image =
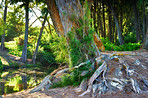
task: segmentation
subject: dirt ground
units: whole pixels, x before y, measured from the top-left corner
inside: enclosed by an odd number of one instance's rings
[[[68,86],[70,87],[58,88],[57,88],[46,90],[41,91],[33,93],[29,93],[29,92],[31,89],[24,91],[11,94],[4,95],[1,97],[6,98],[78,98],[78,95],[80,94],[75,93],[75,88],[77,88],[78,87],[74,87]],[[129,55],[125,55],[123,56],[126,62],[129,66],[131,68],[135,68],[139,70],[137,70],[140,74],[144,75],[148,80],[148,71],[147,69],[146,71],[140,68],[139,66],[135,67],[134,65],[136,60],[138,59],[142,65],[146,66],[146,67],[148,70],[148,51],[137,51],[127,52],[123,51],[125,52],[118,52],[116,53],[131,54]],[[120,92],[122,91],[118,92],[114,91],[115,92],[108,92],[104,94],[103,94],[100,96],[96,96],[96,98],[148,98],[148,91],[147,93],[143,93],[139,94],[138,93],[134,93],[134,91],[126,92]],[[91,93],[86,95],[82,98],[92,98]],[[112,51],[107,51],[105,52],[101,53],[103,54],[110,54],[114,52]],[[114,63],[112,62],[112,64],[116,64]],[[109,64],[111,64],[110,62]]]

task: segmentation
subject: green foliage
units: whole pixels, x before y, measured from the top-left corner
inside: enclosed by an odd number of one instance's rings
[[[18,46],[15,41],[11,41],[9,42],[5,42],[5,48],[6,46],[9,50],[9,54],[15,55],[20,57],[22,52],[23,46]]]
[[[68,63],[68,51],[66,43],[66,39],[63,37],[58,37],[58,36],[57,34],[53,32],[53,33],[54,34],[50,35],[46,33],[42,36],[41,43],[41,48],[42,46],[44,51],[38,51],[42,53],[39,55],[45,55],[45,58],[46,56],[48,61],[49,59],[50,63],[54,62],[61,63]],[[44,56],[40,57],[43,58],[43,57]]]
[[[91,69],[91,63],[88,64],[83,66],[77,69],[75,69],[70,73],[72,74],[66,74],[63,76],[62,77],[61,81],[59,83],[55,84],[53,84],[53,88],[60,87],[62,87],[70,85],[76,86],[80,84],[82,80],[86,80],[89,79],[94,72],[94,70],[90,70]],[[79,75],[84,71],[88,71],[89,69],[90,71],[84,76]]]
[[[126,43],[123,45],[115,45],[114,43],[110,42],[108,38],[103,39],[105,38],[100,39],[102,40],[104,47],[105,45],[105,50],[114,51],[131,51],[139,49],[141,46],[142,45],[141,42],[135,43],[130,43],[132,42]]]
[[[135,43],[136,43],[136,36],[134,32],[130,32],[124,35],[124,39],[125,43],[130,43],[128,42]]]
[[[53,37],[53,40],[55,38],[55,41],[54,42],[50,44],[51,48],[54,53],[53,53],[55,57],[55,60],[60,63],[67,63],[68,61],[67,57],[68,59],[68,52],[66,44],[66,39],[64,37]]]
[[[37,55],[36,60],[42,64],[44,66],[49,66],[50,63],[51,65],[54,61],[54,58],[52,53],[44,51],[38,51]]]
[[[2,62],[0,58],[0,72],[2,72],[3,68]]]
[[[91,19],[88,18],[91,12],[90,11],[88,5],[87,0],[86,0],[84,6],[83,6],[85,10],[84,11],[84,17],[83,19],[75,20],[76,22],[77,20],[80,25],[81,23],[81,27],[77,28],[72,28],[72,29],[68,34],[69,40],[70,38],[69,46],[70,58],[71,64],[69,64],[69,67],[75,66],[82,62],[86,61],[86,59],[93,58],[95,53],[95,47],[93,45],[93,35],[95,31],[90,27]]]
[[[93,30],[91,28],[87,31],[89,35],[85,36],[82,35],[83,31],[83,28],[79,28],[81,29],[77,29],[76,32],[81,39],[77,39],[72,31],[71,33],[70,31],[69,36],[70,40],[71,38],[69,46],[70,48],[70,54],[71,58],[72,66],[70,66],[70,67],[78,65],[80,63],[85,61],[86,59],[86,54],[89,58],[89,55],[91,58],[93,54],[94,56],[93,52],[94,54],[94,48],[92,46],[93,39],[92,34],[93,36]]]
[[[23,23],[24,16],[23,18],[24,14],[23,10],[18,8],[18,7],[14,5],[14,6],[9,8],[14,11],[12,12],[8,12],[8,15],[6,15],[10,17],[7,17],[7,23],[8,27],[7,25],[7,31],[5,35],[6,39],[5,37],[6,41],[10,41],[14,39],[13,38],[18,36],[22,34],[24,31],[24,21]]]
[[[4,85],[7,86],[13,86],[13,91],[20,91],[20,86],[18,86],[22,84],[22,81],[21,76],[15,76],[17,77],[13,77],[9,79],[9,81]]]

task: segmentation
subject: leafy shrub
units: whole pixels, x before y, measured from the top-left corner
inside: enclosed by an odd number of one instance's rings
[[[80,84],[82,80],[85,80],[91,77],[95,70],[90,70],[91,69],[91,63],[88,64],[83,66],[77,69],[75,69],[70,73],[72,74],[66,74],[63,76],[62,77],[61,81],[59,83],[55,84],[53,84],[53,88],[58,87],[62,87],[70,85],[76,86]],[[84,71],[88,71],[89,69],[90,71],[84,76],[79,75]]]
[[[1,59],[0,60],[0,71],[4,70],[3,69],[3,67]]]
[[[68,51],[66,41],[67,40],[63,37],[56,37],[56,39],[54,36],[53,39],[55,38],[55,40],[54,42],[50,43],[51,51],[52,51],[54,56],[55,56],[55,61],[57,61],[59,63],[68,63]]]
[[[20,85],[22,85],[22,81],[21,76],[17,76],[9,79],[9,81],[4,85],[7,86],[7,90],[8,88],[8,86],[13,86],[13,91],[19,91],[23,89],[24,88],[20,88]]]
[[[115,45],[114,43],[110,42],[108,38],[101,38],[102,41],[105,47],[105,50],[114,51],[131,51],[139,49],[141,46],[142,45],[141,42],[135,43],[130,43],[132,42],[126,43],[123,45]]]
[[[128,34],[127,32],[125,36],[124,34],[124,39],[125,43],[130,43],[128,42],[135,43],[136,43],[136,34],[133,32],[128,32]]]
[[[49,52],[43,51],[38,51],[36,60],[40,62],[43,66],[49,66],[50,63],[51,65],[54,61],[53,54]]]

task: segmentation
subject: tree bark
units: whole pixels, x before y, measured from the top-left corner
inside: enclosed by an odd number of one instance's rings
[[[143,0],[143,28],[142,41],[144,40],[146,33],[146,21],[145,8],[145,0]]]
[[[29,1],[26,1],[25,10],[26,13],[25,18],[26,23],[25,24],[25,32],[24,41],[24,45],[21,58],[20,57],[20,61],[24,62],[25,63],[26,63],[27,57],[27,50],[28,36],[28,30],[29,18],[28,20],[29,14]]]
[[[112,6],[108,1],[107,3],[114,17],[114,21],[117,28],[118,36],[120,45],[123,45],[124,43],[124,41],[122,37],[122,33],[120,28],[119,25],[118,20],[116,16],[115,12]]]
[[[99,25],[98,26],[100,29],[100,33],[102,38],[103,36],[103,28],[102,24],[101,15],[100,16],[101,10],[100,11],[101,7],[101,3],[100,6],[98,2],[98,13],[97,11],[98,20],[96,21],[99,21]],[[99,27],[99,26],[100,26],[101,27]]]
[[[112,37],[113,39],[112,32],[112,18],[110,10],[108,13],[109,23],[109,38],[112,43]]]
[[[106,33],[105,20],[105,13],[104,9],[105,9],[104,5],[104,1],[102,4],[103,8],[103,26],[104,28],[103,37],[106,38]]]
[[[112,33],[113,39],[112,37],[112,42],[114,42],[115,36],[115,25],[113,15],[112,18],[112,22],[113,26],[112,27],[113,31]]]
[[[140,33],[139,32],[140,30],[138,22],[139,20],[138,19],[138,15],[137,4],[136,0],[135,3],[133,0],[133,8],[135,16],[135,23],[136,35],[136,42],[140,41]]]
[[[64,37],[66,38],[67,44],[68,49],[70,50],[71,40],[69,36],[68,37],[68,33],[72,31],[73,35],[74,35],[74,39],[81,41],[83,37],[87,36],[88,34],[89,24],[88,26],[89,21],[88,20],[90,16],[90,14],[88,10],[89,9],[90,9],[92,2],[93,4],[92,0],[88,1],[88,5],[84,5],[84,7],[87,6],[87,8],[82,8],[82,5],[81,5],[79,0],[54,0],[56,1],[50,0],[46,0],[46,1],[48,8],[49,12],[53,21],[54,27],[55,25],[55,29],[59,27],[56,27],[55,23],[54,22],[61,22],[60,24],[62,25],[56,25],[59,26],[62,28],[63,28]],[[88,51],[84,51],[86,50],[84,48],[83,51],[81,49],[77,51],[84,52],[82,53],[88,55],[89,58],[89,56]],[[74,30],[80,29],[80,27],[83,27],[82,32],[82,34],[78,33]],[[71,58],[70,54],[71,55],[70,51],[68,51],[69,57],[69,62],[70,60],[69,64],[73,64],[71,62]],[[58,14],[59,19],[54,19],[58,17],[52,17],[54,14]],[[93,41],[91,45],[90,43],[90,45],[94,46],[94,47],[91,48],[95,48],[95,45],[95,44]],[[87,58],[83,57],[79,59],[86,60],[86,59]],[[97,52],[96,51],[96,55],[100,55],[98,53],[100,52]],[[54,11],[53,10],[53,9],[57,8],[55,9],[59,11]],[[86,46],[88,45],[84,44],[84,47],[88,47]],[[53,5],[54,2],[54,7]],[[87,17],[88,19],[85,18]],[[87,50],[88,48],[86,48],[86,49]],[[95,55],[94,51],[93,52]],[[80,21],[81,19],[81,23]],[[97,49],[95,50],[97,51]],[[81,63],[81,60],[80,61]]]
[[[93,15],[94,17],[93,16],[94,23],[94,27],[96,32],[97,32],[96,19],[96,2],[97,4],[96,0],[94,0],[93,4],[94,3]]]
[[[122,25],[123,21],[123,14],[122,7],[121,7],[120,20],[120,27],[122,33],[123,31]]]
[[[40,34],[37,42],[36,49],[32,58],[32,63],[35,64],[36,57],[38,50],[39,45],[42,34],[44,28],[47,18],[48,13],[46,13],[44,20],[42,24],[42,28],[40,30]]]
[[[4,25],[3,30],[3,34],[1,38],[1,50],[3,51],[5,47],[4,43],[5,41],[5,37],[6,25],[6,20],[7,14],[7,10],[8,6],[7,8],[8,2],[9,1],[5,0],[5,5],[4,16],[3,20],[4,24],[2,25]]]
[[[146,24],[147,30],[145,38],[143,44],[142,48],[148,50],[148,13],[147,11],[147,15]]]
[[[52,35],[51,27],[49,26],[52,26],[54,28],[52,29],[56,29],[50,24],[50,23],[48,19],[45,21],[47,21],[49,29],[50,34]]]
[[[61,24],[61,19],[59,13],[59,11],[56,4],[55,0],[46,0],[47,5],[48,9],[49,12],[54,26],[55,26],[55,29],[58,35],[60,36],[64,36],[64,30],[62,22]]]
[[[147,26],[147,31],[144,42],[143,43],[143,47],[141,48],[148,50],[148,28]]]

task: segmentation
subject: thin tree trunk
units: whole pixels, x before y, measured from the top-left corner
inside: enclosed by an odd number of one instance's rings
[[[103,28],[102,23],[101,16],[100,12],[101,14],[101,9],[100,11],[101,7],[101,3],[100,6],[98,4],[99,9],[98,7],[98,18],[100,19],[98,19],[100,27],[101,38],[102,36],[103,38]]]
[[[6,27],[6,20],[7,14],[7,10],[8,6],[7,8],[8,2],[9,1],[5,0],[5,5],[4,16],[3,20],[4,22],[3,26],[4,24],[3,29],[3,34],[1,38],[1,50],[3,51],[5,47],[4,43],[5,41],[5,33],[6,29],[5,31]]]
[[[94,0],[93,4],[94,2],[94,4],[93,16],[95,17],[93,17],[94,23],[94,27],[96,32],[97,32],[96,21],[96,0]]]
[[[36,13],[33,9],[34,8],[31,8],[33,12],[39,21],[42,23],[42,20],[41,22],[40,17],[38,17]],[[45,29],[47,33],[49,33],[46,27],[44,26]]]
[[[114,17],[115,24],[117,28],[118,36],[120,45],[124,44],[124,41],[122,37],[122,33],[120,28],[119,25],[118,20],[115,14],[115,12],[112,6],[108,1],[107,3]]]
[[[146,34],[143,44],[142,48],[148,50],[148,11],[147,13],[146,25],[147,29]]]
[[[28,30],[29,18],[28,20],[29,14],[29,1],[27,1],[26,4],[25,9],[26,13],[25,18],[26,21],[25,26],[25,34],[24,41],[24,45],[21,58],[20,57],[20,61],[24,62],[25,63],[26,63],[27,57],[27,50],[28,36]]]
[[[35,21],[31,23],[31,26],[30,24],[28,28],[29,28],[39,19],[37,18],[38,19],[34,20]]]
[[[147,28],[147,32],[143,43],[143,47],[141,48],[148,50],[148,26]]]
[[[145,0],[143,0],[143,28],[142,41],[144,40],[146,33],[146,21],[145,8]]]
[[[104,1],[102,4],[103,8],[103,24],[104,28],[103,37],[107,38],[106,37],[106,33],[105,20],[105,13],[104,9],[105,9],[104,5]]]
[[[115,33],[115,24],[113,16],[112,17],[112,21],[113,27],[112,25],[113,28],[113,30],[112,37],[113,35],[112,42],[114,42],[115,36],[114,37]]]
[[[109,38],[112,43],[112,18],[110,10],[108,13],[109,19]]]
[[[42,24],[42,28],[41,28],[39,37],[37,42],[36,49],[32,58],[32,63],[35,64],[36,57],[38,50],[39,45],[42,34],[45,24],[45,21],[46,23],[48,13],[46,13],[44,20]]]
[[[99,2],[97,0],[97,14],[96,12],[97,16],[97,29],[99,33],[99,38],[101,34],[100,32],[101,32],[99,25],[101,23],[99,22],[100,18],[98,17],[100,17],[99,12],[100,8],[99,10]]]
[[[45,21],[47,21],[50,33],[52,35],[51,27],[49,26],[52,26],[54,28],[50,23],[48,19]]]
[[[123,14],[122,9],[121,7],[120,19],[120,27],[122,33],[123,31],[122,25],[123,21]]]
[[[134,2],[133,3],[133,8],[135,16],[135,23],[136,35],[136,42],[140,41],[140,35],[139,30],[140,32],[138,21],[139,21],[138,18],[138,14],[137,5],[136,1]]]

